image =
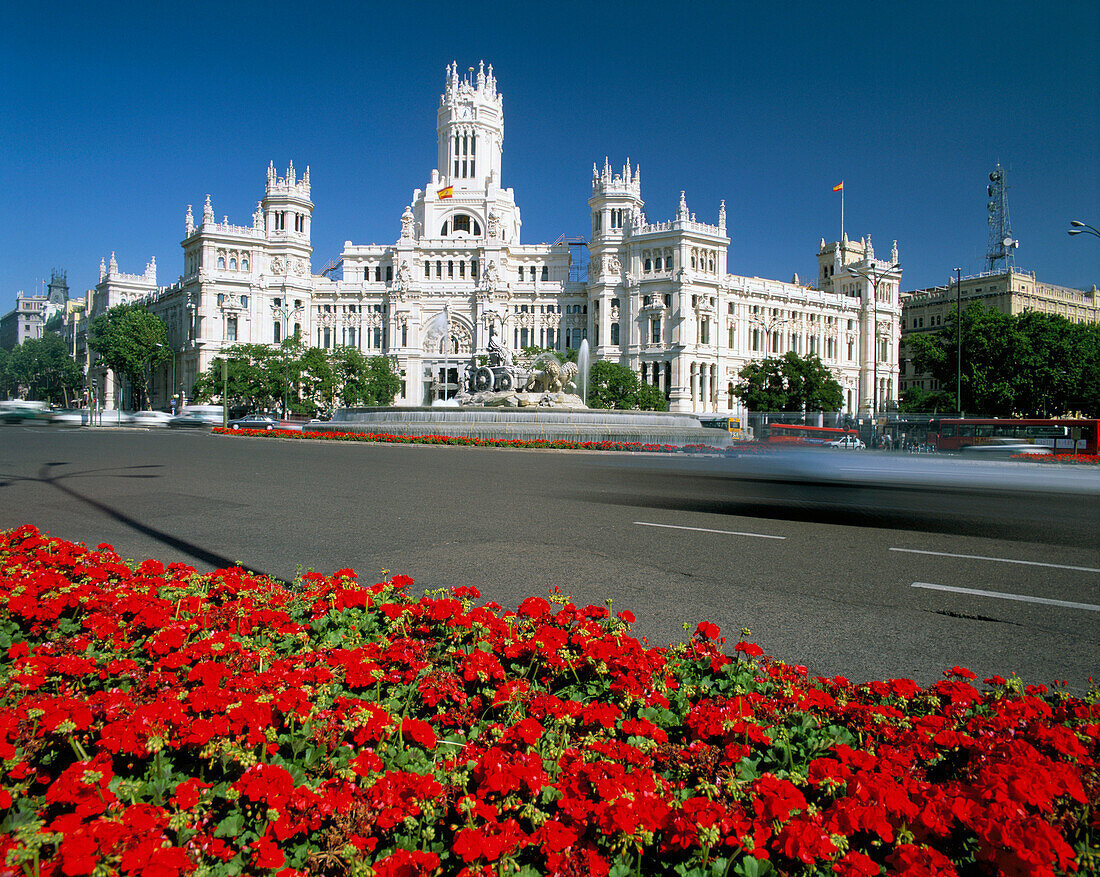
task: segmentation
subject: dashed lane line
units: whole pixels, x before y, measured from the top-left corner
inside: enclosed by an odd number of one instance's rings
[[[775,535],[749,532],[733,531],[659,523],[651,522],[635,521],[634,524],[644,526],[703,532],[719,534],[769,539],[780,540],[784,540],[788,537]]]
[[[1096,573],[1100,573],[1100,568],[1059,564],[1044,562],[975,555],[952,553],[894,547],[890,547],[890,551],[952,558],[967,559],[1060,569]]]
[[[976,589],[964,588],[953,586],[922,582],[913,582],[911,586],[917,588],[962,594],[969,596],[989,597],[1000,599],[1046,605],[1089,611],[1100,611],[1100,605],[1057,600],[1047,598]]]

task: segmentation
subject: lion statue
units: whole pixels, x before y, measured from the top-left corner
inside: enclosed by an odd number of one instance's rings
[[[565,387],[575,379],[578,373],[577,363],[572,362],[560,363],[554,355],[548,355],[539,358],[530,374],[526,388],[529,391],[552,393],[559,393],[564,391]]]

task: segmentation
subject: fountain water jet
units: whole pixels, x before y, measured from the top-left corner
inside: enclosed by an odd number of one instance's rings
[[[585,406],[587,406],[587,395],[589,371],[589,347],[587,338],[583,338],[578,351],[578,373],[576,381],[577,383],[578,394]]]

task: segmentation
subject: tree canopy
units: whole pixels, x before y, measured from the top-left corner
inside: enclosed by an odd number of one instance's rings
[[[38,339],[28,339],[9,352],[5,351],[0,356],[0,390],[4,396],[19,394],[25,398],[68,405],[78,393],[83,383],[83,373],[70,356],[66,344],[58,334],[49,333]]]
[[[975,303],[963,310],[961,324],[962,346],[962,408],[967,414],[1002,417],[1022,416],[1051,417],[1077,412],[1100,417],[1100,325],[1073,323],[1061,316],[1028,311],[1018,315],[1007,315]],[[905,341],[916,371],[929,373],[954,402],[957,380],[957,313],[953,308],[939,333],[911,335]]]
[[[167,360],[170,354],[167,342],[167,331],[164,322],[140,305],[122,304],[109,309],[93,321],[88,346],[99,354],[108,368],[119,378],[125,377],[140,395],[140,407],[148,406],[148,367]]]
[[[589,370],[587,392],[587,403],[589,407],[601,409],[634,409],[663,411],[667,409],[667,401],[660,389],[649,384],[641,382],[637,374],[626,365],[601,360],[593,363]]]
[[[835,411],[841,408],[843,397],[841,386],[817,355],[800,356],[793,352],[788,352],[781,357],[770,357],[746,364],[739,373],[739,380],[733,392],[750,411]]]
[[[278,348],[260,344],[238,344],[228,349],[223,357],[215,358],[194,384],[192,395],[197,401],[223,401],[222,361],[226,360],[225,396],[230,410],[269,411],[312,416],[332,414],[337,407],[390,405],[400,390],[400,377],[394,372],[391,360],[384,356],[367,357],[355,348],[341,347],[331,351],[303,345],[299,335],[285,340]]]

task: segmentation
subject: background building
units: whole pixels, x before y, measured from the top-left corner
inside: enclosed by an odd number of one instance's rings
[[[1095,285],[1087,291],[1040,282],[1033,273],[1011,267],[1006,270],[982,273],[963,277],[958,288],[954,279],[944,286],[903,292],[901,326],[903,371],[901,377],[901,392],[914,387],[925,391],[940,389],[928,374],[915,372],[904,339],[915,334],[939,332],[959,298],[964,309],[974,302],[1008,315],[1018,315],[1028,310],[1059,315],[1075,323],[1100,323],[1100,295]]]
[[[460,78],[457,65],[448,65],[436,116],[437,162],[424,187],[413,190],[394,244],[345,244],[339,261],[314,274],[310,233],[313,209],[308,167],[299,179],[292,163],[282,177],[269,165],[264,193],[247,227],[217,221],[208,195],[199,222],[188,205],[183,240],[183,272],[178,282],[160,288],[152,260],[141,275],[121,274],[113,253],[91,298],[88,321],[121,302],[141,302],[166,322],[172,358],[154,371],[149,392],[157,407],[186,392],[220,352],[233,343],[276,344],[298,333],[307,344],[330,349],[343,345],[392,358],[403,379],[398,405],[427,405],[471,357],[486,353],[491,334],[515,350],[530,346],[570,349],[587,337],[596,357],[623,363],[665,392],[674,411],[739,411],[731,392],[741,368],[751,360],[790,352],[819,355],[844,386],[844,411],[859,414],[896,397],[900,311],[896,244],[889,262],[876,259],[870,239],[819,244],[820,287],[727,274],[727,213],[722,201],[715,224],[697,220],[683,196],[672,220],[651,222],[643,211],[640,170],[627,162],[620,172],[593,166],[588,253],[564,237],[552,244],[523,243],[521,214],[512,189],[503,186],[504,108],[491,65]],[[110,406],[126,401],[93,356],[92,370]]]
[[[0,347],[10,350],[27,340],[42,338],[47,320],[57,312],[64,312],[68,299],[68,289],[65,272],[53,268],[46,294],[27,296],[21,291],[16,294],[16,307],[10,312],[0,317]]]

